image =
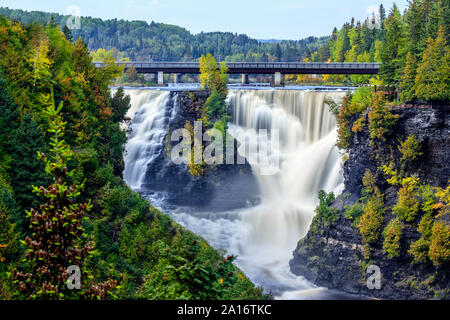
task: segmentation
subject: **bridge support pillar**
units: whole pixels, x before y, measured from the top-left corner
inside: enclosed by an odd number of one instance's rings
[[[248,74],[243,73],[241,76],[242,77],[241,80],[242,85],[246,85],[249,84],[249,78]]]
[[[159,85],[163,85],[164,83],[164,72],[160,71],[157,74],[157,84]]]
[[[174,73],[176,74],[173,74],[174,83],[176,84],[178,83],[182,83],[182,74],[178,73]]]
[[[281,72],[275,72],[273,78],[273,85],[276,86],[281,86],[283,85],[282,81],[282,77]]]

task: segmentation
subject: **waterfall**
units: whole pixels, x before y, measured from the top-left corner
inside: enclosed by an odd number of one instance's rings
[[[188,208],[164,207],[164,201],[149,194],[150,200],[183,226],[205,238],[213,246],[238,256],[236,262],[252,281],[281,298],[294,298],[298,299],[324,297],[322,291],[301,277],[297,277],[290,272],[288,264],[297,243],[306,233],[312,220],[319,190],[340,192],[343,184],[339,157],[336,147],[336,126],[335,119],[324,102],[327,97],[337,101],[344,97],[345,91],[310,91],[279,89],[247,90],[229,90],[228,105],[233,117],[228,131],[241,142],[250,135],[258,135],[259,129],[278,130],[280,146],[276,155],[280,160],[277,172],[272,175],[262,175],[258,169],[261,165],[243,142],[238,152],[250,159],[255,158],[251,164],[261,189],[261,202],[258,206],[225,212],[197,212]],[[176,111],[170,102],[171,93],[167,91],[137,90],[125,90],[131,95],[132,107],[129,116],[133,118],[126,148],[124,179],[135,190],[141,186],[146,167],[163,147],[168,122]]]
[[[153,161],[163,146],[164,139],[167,129],[168,122],[173,115],[167,106],[170,99],[170,92],[166,91],[142,90],[129,90],[125,92],[131,96],[131,107],[127,115],[132,119],[125,151],[125,161],[124,180],[132,189],[139,189],[142,184],[147,165]]]
[[[243,130],[247,129],[257,133],[259,129],[278,130],[280,143],[279,153],[280,167],[277,174],[266,176],[258,174],[259,170],[253,170],[258,178],[262,195],[262,204],[244,214],[243,218],[248,227],[246,243],[256,246],[272,246],[276,248],[294,248],[297,241],[306,234],[313,215],[319,189],[338,192],[342,184],[338,154],[334,146],[336,141],[335,118],[329,111],[324,101],[327,96],[336,99],[343,96],[343,93],[313,92],[290,90],[233,90],[229,96],[229,105],[233,113],[233,120],[229,130],[238,138],[244,136]],[[251,155],[242,150],[247,157]]]
[[[239,141],[261,129],[279,130],[279,171],[273,175],[261,175],[258,170],[259,162],[252,163],[262,193],[260,206],[241,211],[240,237],[233,242],[230,251],[240,254],[239,262],[242,269],[251,275],[252,280],[263,285],[283,298],[304,298],[304,295],[315,296],[310,290],[315,290],[312,284],[291,274],[288,264],[297,243],[307,232],[314,215],[318,192],[322,189],[328,192],[340,193],[343,185],[339,155],[335,146],[337,136],[335,118],[329,111],[324,99],[329,98],[336,101],[344,98],[345,92],[321,92],[277,89],[279,90],[232,90],[227,98],[233,115],[230,131]],[[246,149],[239,151],[247,157],[253,157]]]

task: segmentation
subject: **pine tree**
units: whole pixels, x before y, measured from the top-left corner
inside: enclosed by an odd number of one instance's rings
[[[439,25],[443,27],[444,29],[444,34],[446,35],[446,39],[447,43],[450,43],[450,2],[447,0],[440,0],[439,3],[439,11],[438,9],[439,15]]]
[[[422,62],[418,67],[417,74],[415,81],[415,93],[419,99],[432,100],[446,100],[450,98],[450,49],[446,42],[444,31],[443,27],[440,26],[436,40],[430,38],[427,43],[427,47],[424,52]]]
[[[52,14],[50,19],[49,24],[51,27],[56,27],[57,25],[54,15]]]
[[[424,36],[426,31],[426,16],[422,5],[420,0],[413,0],[410,4],[409,8],[405,14],[405,25],[407,37],[407,50],[415,55],[416,60],[420,61],[422,57],[423,52],[426,46],[426,36]]]
[[[384,44],[380,53],[382,63],[379,74],[384,83],[391,86],[398,86],[403,68],[404,64],[403,57],[405,41],[404,28],[402,21],[402,17],[396,5],[394,6],[385,22],[385,39]]]
[[[424,10],[426,17],[425,21],[426,25],[425,24],[426,30],[426,34],[424,34],[424,38],[427,39],[431,37],[431,38],[435,38],[436,35],[439,30],[440,25],[439,24],[439,19],[440,15],[439,10],[440,10],[439,5],[439,0],[422,0],[422,5],[424,6]]]
[[[345,53],[351,48],[350,45],[350,39],[348,35],[350,28],[350,26],[347,22],[339,32],[336,44],[336,56],[333,58],[337,59],[334,61],[340,62],[344,62],[345,60]]]
[[[380,4],[379,10],[380,18],[380,22],[382,26],[383,24],[383,23],[386,17],[386,11],[383,5],[384,4]]]
[[[120,88],[118,88],[111,100],[111,106],[113,114],[112,115],[111,120],[114,122],[118,123],[124,120],[126,114],[130,107],[130,97],[129,95],[125,95],[124,90],[121,86]]]
[[[31,185],[37,185],[44,184],[50,181],[43,171],[43,166],[41,162],[33,156],[39,151],[45,150],[46,146],[43,133],[39,124],[34,116],[28,112],[23,115],[20,125],[11,135],[11,139],[8,140],[8,150],[10,150],[11,162],[11,168],[8,170],[9,176],[14,178],[14,182],[12,185],[18,206],[22,209],[27,209],[38,205],[36,197],[31,194]],[[23,231],[27,230],[25,222],[25,217],[22,215],[14,219],[18,226],[23,226]]]
[[[328,43],[321,46],[318,51],[318,61],[321,62],[327,62],[330,57],[330,50],[329,43]]]
[[[338,30],[336,27],[334,27],[332,32],[331,39],[332,40],[337,40]]]
[[[3,156],[3,155],[10,152],[7,148],[7,142],[11,139],[13,131],[18,127],[19,115],[18,109],[15,105],[7,88],[7,84],[3,77],[2,73],[0,71],[0,110],[1,114],[0,121],[0,153],[1,151],[0,160]]]
[[[280,62],[282,57],[282,54],[281,49],[279,43],[277,43],[276,46],[275,52],[276,62]]]
[[[401,99],[405,101],[412,101],[415,97],[415,81],[417,65],[417,62],[414,55],[409,51],[406,60],[406,65],[401,79],[400,86],[400,91]]]
[[[375,30],[371,28],[368,27],[368,24],[366,20],[365,24],[364,22],[361,29],[361,34],[362,48],[361,46],[362,51],[369,51],[375,39]]]
[[[66,38],[69,42],[73,42],[73,37],[71,31],[67,26],[68,25],[64,25],[63,30],[62,30]]]

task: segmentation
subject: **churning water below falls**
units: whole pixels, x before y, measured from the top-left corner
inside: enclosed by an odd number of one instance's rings
[[[168,214],[181,225],[203,237],[215,248],[224,250],[237,256],[236,263],[255,284],[260,285],[278,299],[344,299],[349,297],[314,285],[306,280],[291,273],[289,269],[289,261],[299,239],[306,235],[313,217],[319,189],[338,194],[343,190],[343,180],[339,157],[336,147],[336,125],[334,117],[329,111],[324,99],[342,100],[346,91],[320,91],[265,88],[261,89],[238,88],[229,90],[228,105],[233,115],[228,131],[239,140],[246,135],[256,134],[261,129],[279,129],[279,146],[278,150],[279,168],[275,174],[264,175],[256,158],[250,161],[260,189],[261,203],[257,206],[224,212],[200,212],[191,208],[167,206],[162,195],[155,192],[147,196],[155,206]],[[130,95],[132,107],[127,115],[132,119],[126,150],[124,179],[131,187],[138,191],[147,165],[154,159],[154,153],[162,146],[167,128],[167,119],[174,116],[173,111],[167,112],[170,90],[126,89],[126,93]],[[249,159],[254,157],[248,149],[239,151]]]

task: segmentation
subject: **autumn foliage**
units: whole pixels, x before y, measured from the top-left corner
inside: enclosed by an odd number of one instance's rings
[[[33,187],[34,192],[46,201],[40,206],[39,210],[32,208],[28,213],[32,235],[26,237],[24,242],[28,248],[25,254],[25,259],[28,263],[28,269],[23,272],[14,270],[11,276],[17,285],[19,292],[27,298],[36,299],[62,299],[83,297],[88,298],[106,298],[109,291],[117,285],[117,281],[109,281],[100,285],[94,285],[87,271],[82,269],[86,259],[93,248],[93,243],[84,243],[84,234],[83,221],[91,206],[87,203],[76,204],[76,198],[80,195],[83,185],[67,185],[67,180],[73,173],[67,170],[67,163],[74,155],[63,139],[65,123],[60,114],[63,105],[62,101],[57,109],[52,102],[44,112],[50,120],[50,127],[48,131],[51,136],[50,159],[43,153],[37,155],[45,164],[45,171],[53,178],[54,183],[46,188],[42,187]],[[79,292],[70,289],[65,285],[70,275],[68,271],[68,266],[78,266],[83,272],[84,289]],[[53,90],[51,96],[53,102]]]

